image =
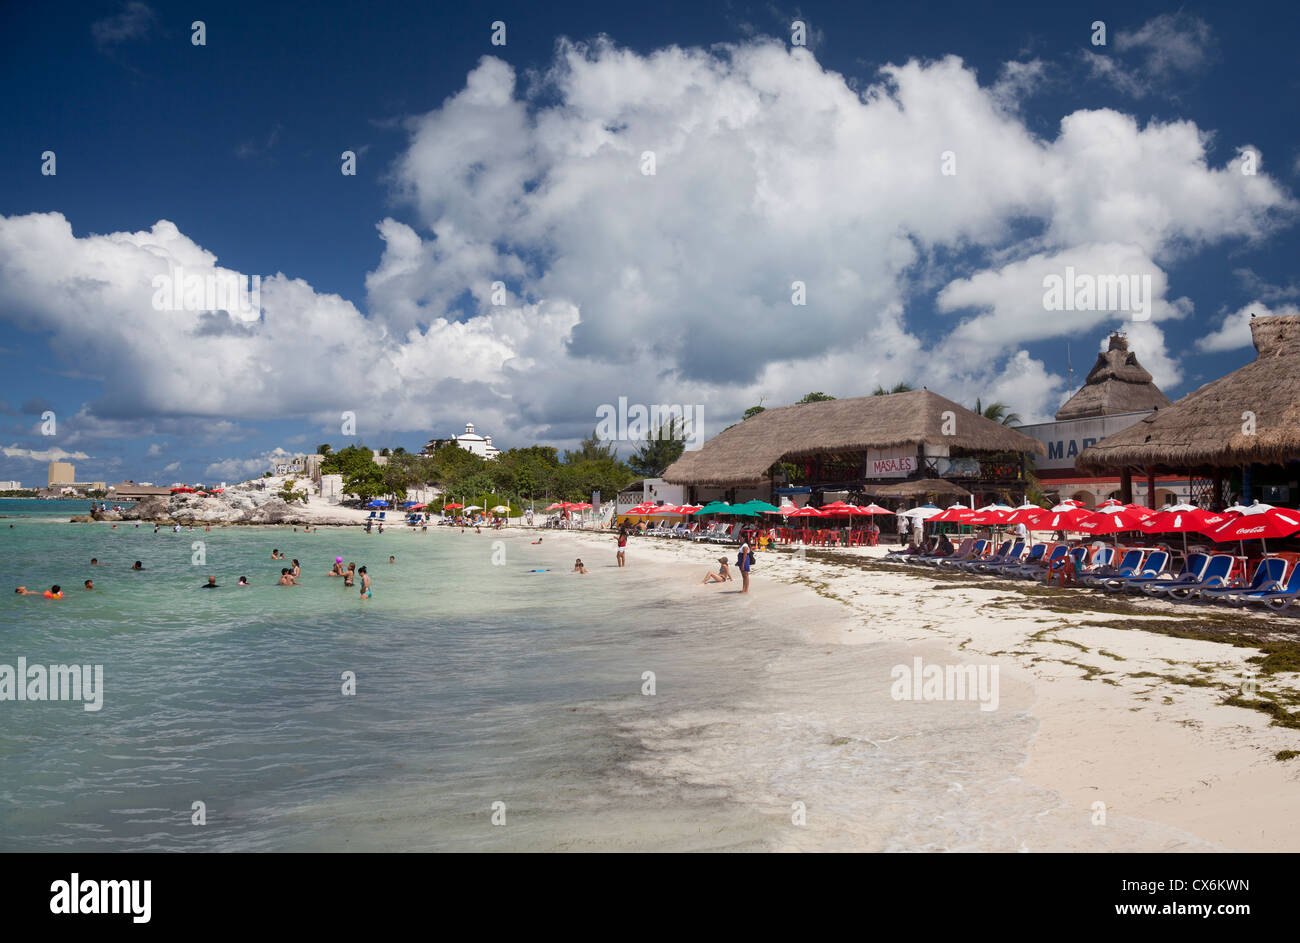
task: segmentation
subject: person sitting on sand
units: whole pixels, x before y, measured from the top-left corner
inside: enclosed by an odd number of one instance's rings
[[[701,584],[706,584],[715,582],[722,583],[732,580],[728,562],[726,557],[720,557],[718,560],[720,567],[718,573],[708,572]]]
[[[587,570],[580,558],[575,561],[573,572],[583,574],[587,574]]]
[[[295,586],[299,585],[294,578],[291,572],[288,568],[282,568],[280,577],[277,584],[281,586]]]
[[[143,565],[141,561],[136,560],[131,568],[132,570],[141,571],[144,569]]]
[[[94,587],[93,580],[88,579],[83,582],[83,589],[87,591],[93,591]]]
[[[216,581],[216,576],[208,576],[206,583],[201,585],[202,589],[218,588],[219,584]]]

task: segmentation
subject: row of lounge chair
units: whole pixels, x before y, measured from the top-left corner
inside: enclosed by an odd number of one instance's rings
[[[688,524],[684,522],[674,525],[664,522],[645,531],[643,536],[688,539],[696,542],[713,543],[739,543],[744,526],[740,523],[728,523],[716,522],[704,528],[699,521]]]
[[[967,538],[950,554],[928,553],[917,554],[889,553],[884,560],[1014,579],[1042,579],[1066,566],[1075,583],[1114,592],[1136,593],[1179,601],[1185,600],[1228,601],[1238,605],[1258,603],[1280,611],[1300,600],[1300,554],[1277,554],[1261,559],[1248,583],[1240,578],[1237,558],[1229,554],[1189,553],[1179,573],[1168,571],[1171,555],[1165,548],[1120,548],[1117,561],[1115,547],[1038,542],[1027,549],[1025,540],[1005,541],[995,549],[989,540]]]

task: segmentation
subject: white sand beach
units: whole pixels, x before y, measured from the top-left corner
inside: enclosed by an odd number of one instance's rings
[[[782,705],[760,721],[731,717],[729,730],[678,759],[683,776],[729,781],[733,790],[746,775],[770,785],[782,772],[761,768],[761,737],[780,736],[780,724],[817,730],[792,777],[806,790],[816,782],[822,807],[841,805],[834,835],[808,825],[809,847],[878,850],[870,833],[849,828],[862,777],[874,776],[881,759],[922,769],[931,758],[962,753],[954,738],[926,741],[915,721],[924,711],[947,710],[974,742],[992,725],[1009,724],[1018,713],[1029,720],[1026,736],[1008,736],[1021,747],[1002,757],[1006,780],[977,801],[963,791],[962,772],[927,771],[954,802],[979,801],[1014,820],[1032,806],[1037,822],[1012,828],[1007,850],[1187,850],[1290,851],[1300,847],[1300,822],[1286,813],[1296,804],[1300,759],[1281,761],[1274,754],[1300,748],[1300,731],[1272,725],[1267,713],[1220,703],[1250,676],[1258,649],[1159,632],[1295,633],[1300,620],[1217,605],[1181,605],[1085,590],[1046,590],[1026,582],[995,581],[875,562],[888,548],[809,551],[805,560],[783,550],[758,554],[749,597],[738,594],[739,584],[699,585],[721,554],[734,560],[736,549],[669,539],[634,538],[629,548],[629,567],[653,569],[673,598],[699,597],[701,605],[748,605],[789,623],[792,658],[770,667]],[[1002,690],[998,710],[980,711],[975,706],[894,701],[897,723],[892,730],[854,731],[856,705],[889,703],[888,668],[836,657],[876,645],[892,665],[920,655],[928,662],[998,665]],[[613,534],[545,530],[546,543],[570,543],[589,565],[614,558]],[[1295,673],[1260,674],[1259,691],[1277,693],[1298,687]],[[756,788],[749,799],[769,811],[789,815],[779,790]],[[933,847],[918,826],[915,847]],[[605,568],[587,578],[606,579],[616,572]]]

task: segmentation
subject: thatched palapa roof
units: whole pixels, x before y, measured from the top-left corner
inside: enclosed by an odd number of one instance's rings
[[[1258,359],[1202,387],[1126,429],[1082,451],[1075,465],[1082,470],[1114,469],[1129,466],[1187,469],[1203,466],[1232,467],[1253,463],[1280,463],[1300,457],[1300,315],[1253,318],[1250,324]],[[1248,413],[1254,414],[1254,433],[1247,432]]]
[[[1058,421],[1161,409],[1170,405],[1171,401],[1155,384],[1152,377],[1138,362],[1134,353],[1129,350],[1127,339],[1119,334],[1112,334],[1106,351],[1100,352],[1096,363],[1085,379],[1085,384],[1054,415]]]
[[[943,497],[966,498],[971,497],[971,492],[945,479],[919,479],[881,486],[870,486],[865,490],[870,495],[887,498],[919,498],[932,494]]]
[[[993,452],[1043,453],[1046,449],[1035,439],[986,418],[927,389],[894,394],[825,401],[770,408],[723,431],[698,450],[686,452],[662,474],[670,483],[728,487],[759,482],[773,464],[781,460],[874,449],[893,449],[924,444]],[[953,412],[952,435],[944,435],[945,412]]]

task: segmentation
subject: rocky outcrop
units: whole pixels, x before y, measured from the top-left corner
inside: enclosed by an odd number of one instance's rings
[[[286,524],[353,523],[341,515],[338,520],[322,520],[319,515],[312,515],[305,506],[298,504],[290,505],[273,492],[231,490],[219,495],[176,494],[169,498],[151,497],[142,500],[121,515],[121,519],[188,524]]]

